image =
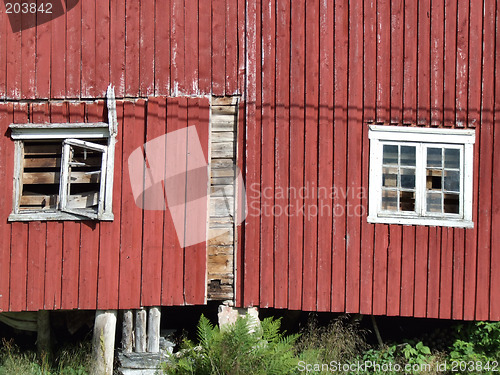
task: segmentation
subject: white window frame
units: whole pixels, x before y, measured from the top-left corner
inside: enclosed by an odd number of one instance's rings
[[[370,153],[369,200],[369,209],[368,222],[375,223],[440,226],[470,228],[474,226],[472,215],[473,193],[473,173],[474,155],[473,148],[475,141],[475,130],[469,129],[453,129],[412,127],[377,125],[369,125]],[[460,149],[460,191],[459,214],[441,213],[426,213],[425,187],[426,175],[426,151],[427,147],[443,147]],[[416,189],[415,212],[395,212],[382,210],[382,168],[383,148],[384,144],[416,146]]]
[[[117,130],[117,120],[114,88],[110,85],[107,91],[108,123],[101,122],[97,123],[82,123],[40,124],[29,123],[25,124],[10,124],[11,136],[15,143],[13,194],[13,209],[7,220],[12,221],[56,221],[69,220],[74,221],[89,220],[112,221],[114,217],[112,209],[114,168],[114,158]],[[62,140],[61,155],[61,166],[59,182],[59,204],[57,209],[39,210],[28,210],[19,208],[22,192],[23,150],[25,141],[32,140]],[[101,173],[98,207],[97,212],[79,208],[75,209],[69,207],[69,196],[68,191],[70,183],[71,168],[70,151],[72,146],[86,148],[102,152]],[[105,140],[106,144],[95,143],[87,140]]]
[[[107,174],[107,151],[108,147],[103,145],[77,139],[65,139],[63,143],[60,178],[59,194],[60,200],[60,210],[63,212],[87,217],[94,220],[99,220],[109,213],[105,211],[106,180]],[[99,190],[98,208],[97,213],[93,212],[88,212],[84,209],[78,208],[78,209],[70,207],[71,199],[70,193],[71,177],[71,168],[74,164],[71,159],[72,149],[73,146],[96,151],[102,152],[101,167],[99,172],[101,176]]]

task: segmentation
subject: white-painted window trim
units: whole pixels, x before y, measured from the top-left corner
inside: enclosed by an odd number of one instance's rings
[[[106,215],[113,214],[104,211],[105,194],[107,163],[107,152],[108,146],[106,146],[90,142],[77,139],[65,139],[63,142],[63,146],[61,166],[60,189],[59,195],[60,199],[60,210],[63,212],[86,217],[93,220],[99,220],[103,218],[105,213]],[[77,146],[84,149],[88,149],[100,152],[102,153],[101,166],[99,173],[101,175],[99,191],[98,207],[97,212],[89,211],[85,209],[70,208],[70,202],[71,198],[69,193],[71,181],[71,168],[72,164],[71,155],[73,146]],[[78,163],[73,164],[78,165]]]
[[[112,209],[113,191],[114,159],[117,130],[117,119],[114,89],[110,84],[107,91],[108,123],[73,123],[51,124],[10,124],[11,136],[15,143],[13,195],[13,209],[7,220],[12,221],[62,221],[67,220],[71,221],[88,220],[112,221],[114,218]],[[45,210],[19,210],[22,191],[22,177],[24,153],[24,142],[32,140],[62,140],[61,159],[61,168],[59,182],[59,203],[57,209]],[[68,192],[71,174],[71,164],[70,151],[73,146],[90,149],[102,153],[100,186],[97,212],[88,209],[70,208],[68,203],[70,198]],[[86,141],[90,139],[97,141],[107,141],[107,145]]]
[[[475,131],[470,129],[465,130],[457,129],[429,128],[377,125],[369,125],[370,153],[369,200],[369,214],[367,220],[372,223],[441,226],[470,228],[474,226],[472,215],[473,187],[473,146],[475,142]],[[416,187],[415,212],[399,212],[383,211],[381,207],[382,201],[382,168],[383,144],[392,144],[416,146]],[[426,212],[425,186],[426,176],[426,148],[433,147],[439,147],[456,148],[460,150],[460,187],[459,214],[431,214]]]

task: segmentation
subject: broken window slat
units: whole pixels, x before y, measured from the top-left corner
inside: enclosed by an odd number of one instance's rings
[[[99,201],[99,193],[95,191],[86,193],[79,194],[75,194],[71,195],[68,201],[68,208],[72,209],[87,208],[92,207],[98,205]]]
[[[95,220],[101,219],[101,216],[94,212],[83,209],[66,207],[61,211],[68,213],[88,218],[88,219]]]
[[[22,180],[24,185],[37,184],[52,184],[59,183],[59,172],[26,172],[22,174]]]
[[[25,207],[30,206],[51,207],[56,208],[59,201],[58,195],[23,195],[20,201],[20,205]]]
[[[32,168],[60,168],[60,161],[61,163],[60,153],[58,157],[52,157],[32,158],[34,157],[26,158],[25,156],[24,163],[24,167],[25,169]]]
[[[85,175],[96,175],[96,174],[100,175],[101,173],[100,169],[99,171],[84,172]]]
[[[23,185],[39,184],[58,184],[60,181],[60,172],[26,172],[22,174]],[[71,183],[80,184],[99,183],[99,176],[101,173],[99,170],[94,172],[72,172],[70,177],[71,179]]]
[[[25,145],[25,149],[24,156],[39,156],[44,155],[56,157],[56,156],[60,157],[62,148],[62,142],[50,143],[49,144],[36,142],[30,142],[26,141]]]
[[[106,146],[97,143],[86,141],[83,140],[70,138],[71,139],[67,139],[63,142],[65,145],[68,144],[72,146],[76,146],[84,149],[85,152],[88,149],[100,152],[105,152],[107,148]]]

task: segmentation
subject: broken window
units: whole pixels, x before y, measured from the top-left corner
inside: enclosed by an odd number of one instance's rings
[[[114,150],[116,131],[116,111],[113,92],[108,88],[108,111],[109,123],[24,124],[11,124],[12,136],[15,142],[15,159],[13,212],[9,217],[9,221],[52,220],[113,220],[112,205],[112,197]]]

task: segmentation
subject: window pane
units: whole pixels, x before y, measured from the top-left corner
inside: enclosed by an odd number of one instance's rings
[[[382,190],[382,209],[385,210],[397,211],[398,210],[397,203],[397,191]]]
[[[390,168],[384,167],[383,170],[383,186],[386,187],[397,187],[397,183],[398,169],[396,168]]]
[[[59,185],[62,141],[52,142],[26,141],[24,144],[24,157],[22,167],[21,194],[18,206],[20,210],[40,210],[57,209],[59,202]]]
[[[440,213],[442,212],[442,206],[441,193],[428,192],[427,195],[427,212]]]
[[[412,146],[401,146],[401,165],[404,166],[415,166],[416,164],[416,147]]]
[[[457,168],[458,170],[460,163],[460,150],[458,149],[445,149],[445,168]]]
[[[458,214],[459,212],[459,194],[445,194],[444,197],[444,212],[447,213],[451,213]]]
[[[460,175],[460,171],[445,171],[444,178],[444,189],[448,191],[460,192],[459,191],[460,182],[459,184]]]
[[[403,211],[415,211],[415,192],[401,191],[400,194],[400,210]]]
[[[415,169],[401,169],[401,188],[410,189],[414,189],[415,187]]]
[[[101,178],[102,152],[78,146],[71,146],[71,150],[69,166],[69,186],[67,208],[71,209],[92,208],[97,211]]]
[[[441,190],[442,186],[441,180],[442,178],[442,170],[429,170],[428,168],[427,172],[426,185],[426,189],[429,190]]]
[[[438,167],[438,168],[442,167],[442,149],[440,148],[427,148],[427,166],[430,167]]]
[[[383,148],[383,164],[390,164],[397,165],[398,163],[398,146],[396,145],[384,145]]]

